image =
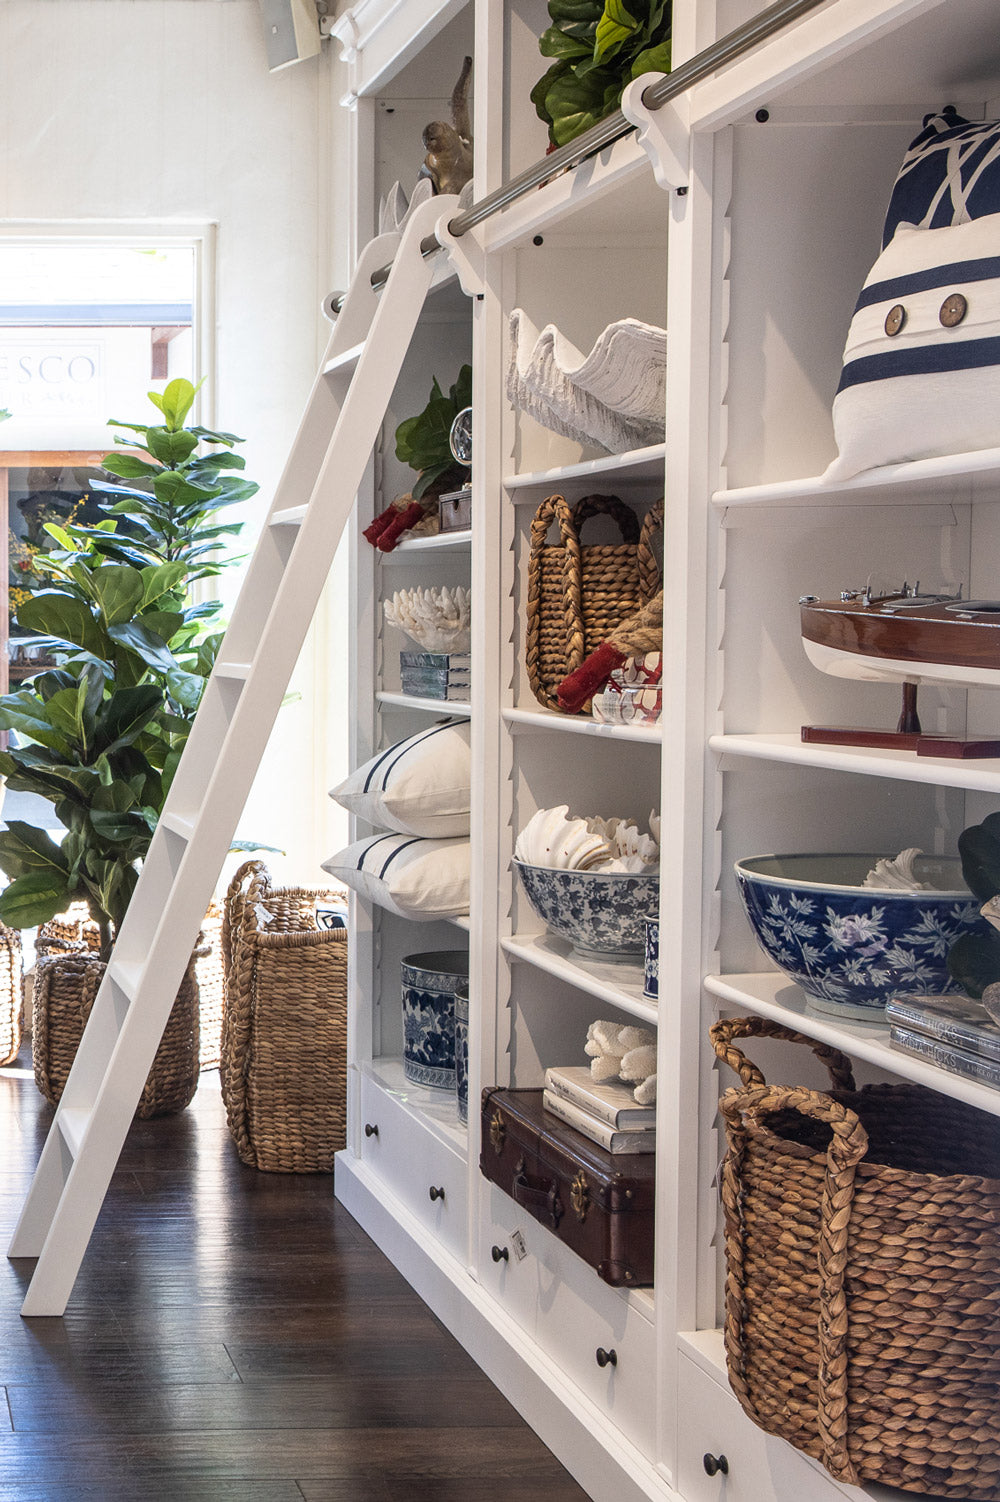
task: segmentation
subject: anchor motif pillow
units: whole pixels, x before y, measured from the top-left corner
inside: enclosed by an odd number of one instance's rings
[[[922,130],[911,143],[905,155],[890,198],[881,246],[887,246],[902,223],[928,229],[942,228],[1000,212],[1000,121],[970,123],[949,106],[940,113],[925,117]]]
[[[941,228],[921,228],[901,223],[868,276],[857,303],[847,339],[841,378],[833,406],[833,423],[839,454],[823,475],[824,481],[842,481],[873,467],[1000,446],[1000,212]]]

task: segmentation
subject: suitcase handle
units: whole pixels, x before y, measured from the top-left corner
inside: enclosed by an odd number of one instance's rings
[[[539,1218],[548,1218],[554,1228],[558,1228],[564,1209],[558,1195],[558,1184],[556,1180],[532,1178],[526,1173],[522,1162],[516,1169],[512,1185],[513,1199]]]

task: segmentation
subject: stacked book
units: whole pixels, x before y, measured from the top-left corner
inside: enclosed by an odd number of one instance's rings
[[[468,701],[470,697],[471,673],[471,658],[469,653],[438,653],[422,651],[400,651],[401,688],[403,693],[421,697],[447,700]]]
[[[545,1070],[543,1101],[545,1109],[611,1153],[652,1153],[655,1149],[655,1106],[645,1107],[636,1104],[630,1086],[618,1081],[595,1082],[588,1066],[567,1066]]]
[[[940,996],[908,996],[893,998],[886,1006],[891,1045],[958,1075],[1000,1089],[1000,1026],[993,1022],[980,1003],[963,996],[944,995]]]

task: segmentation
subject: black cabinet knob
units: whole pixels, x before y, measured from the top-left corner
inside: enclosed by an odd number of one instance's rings
[[[705,1471],[710,1477],[718,1474],[729,1475],[729,1467],[727,1458],[723,1453],[717,1456],[707,1453],[703,1456],[703,1466]]]
[[[430,1186],[429,1191],[429,1197],[431,1201],[443,1200],[445,1197],[445,1191],[443,1187]]]
[[[509,1248],[494,1245],[491,1250],[491,1255],[494,1263],[507,1262],[509,1259]]]
[[[599,1367],[604,1368],[610,1365],[616,1368],[618,1359],[616,1349],[605,1350],[604,1348],[598,1348],[596,1352],[596,1360]]]
[[[379,1132],[377,1124],[370,1123],[366,1123],[364,1127],[365,1136],[369,1138],[374,1137],[378,1138]]]

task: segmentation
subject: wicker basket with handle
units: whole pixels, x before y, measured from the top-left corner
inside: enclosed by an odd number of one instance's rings
[[[544,707],[559,711],[557,686],[627,618],[653,597],[660,588],[660,570],[651,544],[664,519],[662,502],[653,507],[641,525],[635,513],[615,496],[591,495],[571,506],[562,495],[552,495],[540,504],[531,525],[526,612],[526,666],[531,691]],[[622,541],[609,544],[582,544],[581,534],[585,521],[597,515],[607,515],[617,523]],[[548,537],[552,522],[558,523],[559,543],[549,543]],[[590,712],[588,701],[581,712]]]
[[[220,1076],[230,1132],[242,1161],[258,1169],[280,1172],[333,1172],[335,1153],[345,1145],[346,1133],[347,938],[345,929],[320,929],[315,922],[315,906],[329,894],[301,888],[273,888],[264,863],[250,860],[235,873],[225,900],[222,944],[226,973]]]
[[[738,1073],[744,1087],[727,1091],[721,1102],[729,1146],[722,1173],[727,1265],[725,1339],[730,1382],[742,1406],[756,1423],[820,1460],[836,1479],[856,1485],[873,1480],[914,1492],[989,1502],[1000,1500],[1000,1142],[998,1118],[913,1084],[856,1086],[846,1056],[765,1018],[743,1018],[715,1023],[710,1032],[716,1053]],[[831,1090],[771,1087],[733,1041],[750,1036],[784,1039],[811,1047],[831,1071]]]
[[[20,1049],[22,1034],[22,952],[20,932],[0,924],[0,1066],[10,1064],[16,1057]]]

